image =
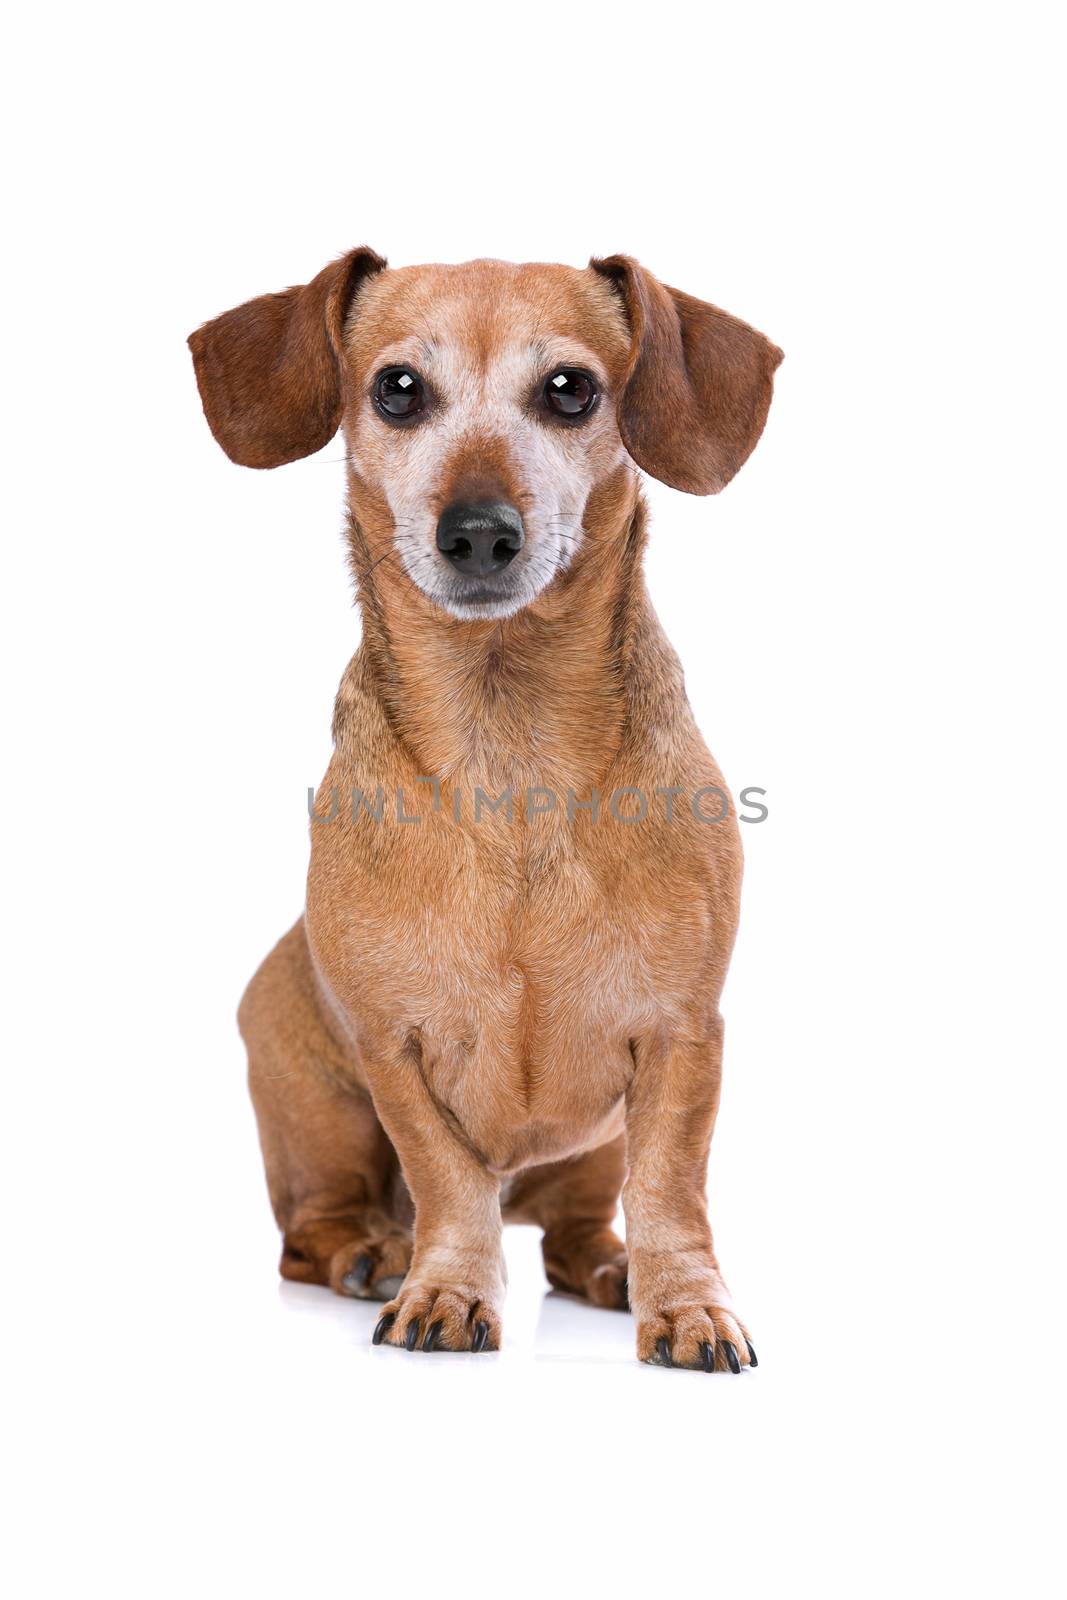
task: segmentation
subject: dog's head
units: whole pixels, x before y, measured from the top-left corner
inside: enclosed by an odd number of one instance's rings
[[[586,269],[489,261],[391,270],[369,249],[358,249],[329,266],[307,285],[249,302],[205,325],[189,339],[206,416],[216,438],[233,461],[253,467],[274,467],[317,451],[344,425],[355,515],[386,547],[371,550],[376,560],[395,550],[412,581],[444,611],[465,619],[505,617],[531,602],[571,563],[583,540],[583,520],[594,491],[635,463],[653,476],[688,493],[707,494],[721,490],[751,453],[764,426],[781,351],[743,321],[660,283],[628,256],[596,260]]]

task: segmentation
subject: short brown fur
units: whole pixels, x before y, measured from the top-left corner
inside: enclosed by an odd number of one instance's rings
[[[659,1364],[736,1370],[754,1362],[747,1329],[732,1307],[713,1250],[703,1189],[722,1072],[721,994],[737,923],[742,858],[735,819],[710,827],[685,804],[628,821],[607,811],[613,791],[724,787],[691,717],[678,663],[650,607],[641,572],[646,517],[634,464],[688,492],[715,493],[748,457],[765,422],[779,350],[744,323],[659,283],[626,256],[576,269],[488,262],[388,271],[373,252],[356,250],[307,285],[231,311],[191,337],[197,375],[211,429],[235,461],[269,467],[319,448],[343,421],[349,449],[350,542],[364,634],[336,697],[334,753],[316,801],[312,843],[306,911],[249,984],[240,1013],[272,1204],[284,1238],[281,1275],[387,1301],[377,1336],[401,1348],[494,1349],[501,1340],[501,1218],[539,1224],[549,1280],[602,1306],[633,1306],[639,1357]],[[573,555],[529,604],[503,619],[461,620],[424,593],[397,556],[397,520],[390,508],[387,452],[399,448],[374,418],[368,397],[373,374],[412,336],[451,341],[478,374],[547,336],[576,339],[602,364],[608,413]],[[462,491],[505,497],[531,517],[538,497],[509,438],[469,430],[425,491],[430,517]],[[530,787],[574,797],[577,807],[527,815],[520,798]],[[518,797],[513,816],[471,810],[476,790]],[[385,795],[381,823],[347,803],[354,790],[371,799]],[[627,1246],[612,1231],[620,1190],[627,1220]]]

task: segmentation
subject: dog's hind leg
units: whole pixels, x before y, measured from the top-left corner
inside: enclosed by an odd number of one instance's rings
[[[327,1285],[342,1295],[385,1300],[395,1295],[411,1261],[411,1206],[394,1151],[378,1119],[368,1093],[357,1082],[341,1047],[326,1024],[302,920],[279,942],[252,979],[240,1006],[239,1022],[249,1055],[249,1082],[256,1113],[271,1203],[284,1240],[279,1272],[286,1279]]]
[[[527,1169],[518,1176],[504,1206],[505,1221],[532,1222],[544,1228],[542,1247],[546,1275],[553,1287],[585,1297],[598,1306],[614,1309],[627,1309],[627,1252],[612,1228],[626,1171],[625,1138],[621,1137],[571,1159]]]

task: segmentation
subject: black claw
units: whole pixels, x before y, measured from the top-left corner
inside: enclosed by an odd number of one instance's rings
[[[705,1372],[710,1373],[714,1371],[715,1367],[715,1357],[714,1348],[711,1343],[705,1341],[700,1344],[700,1352]]]
[[[392,1327],[395,1320],[395,1313],[390,1312],[383,1315],[378,1322],[372,1334],[372,1344],[379,1345],[382,1341],[387,1331]]]
[[[662,1365],[669,1368],[673,1365],[670,1348],[667,1338],[661,1337],[657,1342],[657,1351]]]
[[[343,1286],[353,1290],[362,1289],[366,1284],[369,1278],[373,1264],[371,1257],[367,1255],[361,1255],[356,1261],[351,1269],[342,1279]]]
[[[364,1254],[357,1259],[352,1270],[352,1274],[360,1284],[365,1284],[369,1279],[374,1265],[371,1256]]]
[[[629,1288],[628,1277],[624,1277],[621,1283],[620,1290],[620,1304],[622,1309],[630,1309]]]
[[[472,1339],[471,1348],[472,1352],[479,1353],[485,1349],[489,1334],[489,1324],[484,1321],[478,1321],[475,1326]]]
[[[405,1339],[405,1347],[407,1351],[413,1351],[417,1343],[419,1335],[419,1319],[415,1318],[409,1325]]]
[[[758,1364],[756,1353],[752,1344],[746,1339],[746,1345],[749,1356],[751,1368],[756,1368]]]
[[[433,1323],[427,1331],[422,1348],[424,1352],[430,1353],[436,1348],[437,1342],[443,1329],[443,1321],[439,1320]]]
[[[736,1374],[740,1374],[741,1368],[738,1356],[735,1348],[732,1343],[726,1341],[722,1341],[728,1364],[732,1373]]]

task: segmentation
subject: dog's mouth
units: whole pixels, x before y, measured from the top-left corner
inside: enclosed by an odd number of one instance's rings
[[[504,579],[497,583],[483,579],[465,585],[450,596],[459,604],[471,606],[488,606],[500,604],[518,596],[521,586]]]
[[[553,522],[534,530],[533,539],[499,570],[463,572],[440,548],[427,548],[428,543],[404,528],[395,541],[407,574],[426,597],[448,614],[463,621],[506,619],[531,604],[568,564],[578,541],[579,520],[575,518],[575,528]]]
[[[430,596],[444,609],[463,620],[471,620],[478,617],[501,618],[512,615],[533,597],[520,569],[492,576],[484,576],[458,581],[451,576],[434,589]]]

